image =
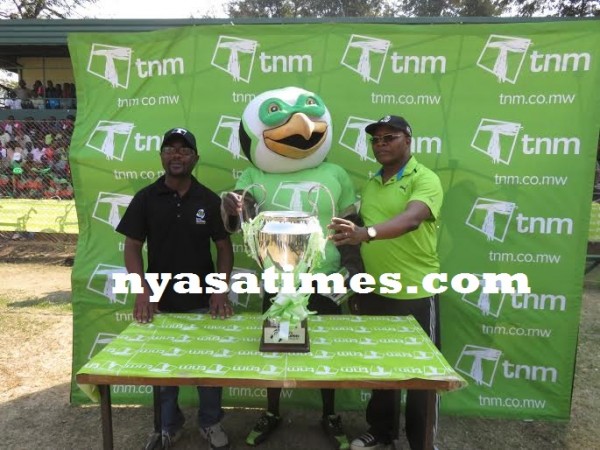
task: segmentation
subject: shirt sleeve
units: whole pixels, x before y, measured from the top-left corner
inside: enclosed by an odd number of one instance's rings
[[[436,174],[431,171],[425,171],[424,173],[418,175],[411,195],[408,201],[420,201],[426,204],[430,210],[434,220],[438,220],[443,200],[443,192],[439,178]]]
[[[133,197],[116,229],[116,231],[126,236],[139,241],[145,241],[148,233],[146,215],[146,197],[143,191],[140,191]]]

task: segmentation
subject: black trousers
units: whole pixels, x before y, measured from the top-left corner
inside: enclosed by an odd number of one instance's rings
[[[440,348],[439,297],[435,296],[411,300],[400,300],[387,298],[374,293],[354,295],[350,300],[350,307],[353,312],[360,315],[394,315],[398,316],[413,315],[439,350]],[[390,390],[373,390],[372,395],[366,410],[366,420],[369,425],[369,432],[384,443],[389,443],[393,442],[396,422],[399,418],[399,405],[400,391],[396,391],[397,395],[390,395]],[[420,425],[416,425],[426,414],[428,400],[426,391],[408,390],[405,407],[406,419],[406,432],[411,443],[411,448],[422,448],[422,443],[418,442],[420,433],[415,432],[416,438],[411,440],[411,428],[420,428]],[[437,426],[437,403],[436,405],[434,433]]]

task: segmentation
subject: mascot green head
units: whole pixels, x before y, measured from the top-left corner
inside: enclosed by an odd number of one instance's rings
[[[315,167],[322,163],[331,148],[332,130],[330,114],[322,99],[318,95],[297,87],[287,87],[280,89],[267,91],[257,96],[248,104],[243,113],[239,133],[241,147],[246,157],[258,168],[269,173],[287,173]]]

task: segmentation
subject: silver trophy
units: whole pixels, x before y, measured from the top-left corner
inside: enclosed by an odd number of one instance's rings
[[[280,281],[285,277],[293,284],[291,291],[289,284],[283,289],[283,282],[277,285],[280,289],[272,300],[272,306],[265,312],[260,347],[260,351],[293,352],[306,352],[310,350],[307,322],[307,318],[310,313],[307,307],[310,294],[302,294],[298,292],[299,281],[298,274],[310,272],[324,255],[326,239],[316,214],[316,202],[311,203],[314,212],[290,211],[266,211],[257,213],[254,218],[245,221],[242,215],[240,219],[244,236],[244,241],[249,251],[249,255],[254,259],[264,272],[271,271],[273,276]],[[312,189],[325,189],[332,202],[332,210],[335,215],[335,204],[332,196],[328,189],[321,185],[316,185],[308,191],[309,201]],[[246,188],[242,194],[243,202],[248,191],[257,186],[264,190],[263,186],[254,184]],[[260,209],[263,202],[256,205],[256,212]]]

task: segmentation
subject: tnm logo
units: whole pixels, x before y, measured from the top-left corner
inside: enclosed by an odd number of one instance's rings
[[[507,82],[515,84],[523,66],[527,64],[527,53],[532,43],[530,39],[519,37],[496,35],[491,34],[477,61],[477,66],[495,75],[499,82]],[[590,53],[541,53],[534,50],[529,56],[529,66],[531,73],[541,72],[546,73],[551,72],[586,71],[590,70],[591,58]]]
[[[533,366],[513,363],[507,360],[500,362],[500,358],[502,354],[500,350],[472,345],[465,345],[457,361],[455,369],[473,380],[478,385],[492,386],[498,370],[500,367],[500,374],[506,379],[520,379],[530,381],[547,382],[556,383],[558,380],[558,371],[555,367]]]
[[[520,138],[519,134],[524,129],[520,123],[482,118],[471,142],[472,148],[487,155],[495,163],[509,165],[516,149],[520,150],[525,155],[543,155],[547,156],[570,155],[580,155],[581,141],[576,137],[567,137],[533,136],[526,133]]]
[[[113,278],[113,274],[126,274],[127,272],[126,267],[106,264],[98,264],[88,281],[87,289],[108,299],[110,304],[118,303],[124,305],[126,304],[127,298],[127,294],[121,294],[113,292],[114,281]]]
[[[477,308],[480,310],[483,316],[492,316],[498,319],[504,300],[504,294],[494,294],[486,292],[484,289],[489,281],[484,278],[482,274],[474,274],[479,280],[479,288],[473,292],[463,294],[461,300]],[[500,288],[499,283],[496,283],[496,287]]]
[[[376,162],[372,152],[369,137],[365,131],[365,127],[376,120],[353,116],[349,116],[347,120],[338,142],[342,146],[355,153],[359,156],[361,161],[367,161]],[[422,154],[441,154],[442,150],[442,141],[440,137],[418,136],[420,137],[413,137],[411,141],[411,153]]]
[[[211,140],[213,144],[225,150],[231,154],[234,159],[241,159],[239,158],[247,159],[242,152],[239,141],[239,128],[241,119],[238,117],[222,115],[220,118]]]
[[[126,209],[134,196],[123,194],[104,192],[99,192],[92,215],[92,217],[111,226],[116,229]]]
[[[504,242],[506,236],[512,219],[517,206],[516,203],[485,198],[477,198],[472,208],[466,221],[466,225],[480,232],[485,235],[488,241],[493,241]],[[515,218],[516,226],[516,231],[521,234],[566,235],[573,235],[574,221],[570,218],[527,216],[521,213],[517,213]]]
[[[130,79],[133,49],[126,47],[121,47],[94,43],[90,52],[87,70],[90,73],[108,81],[113,87],[128,88]],[[140,78],[149,78],[159,76],[165,76],[183,74],[185,71],[184,60],[180,57],[152,60],[144,60],[140,58],[135,59],[133,63],[136,75]]]
[[[136,152],[159,151],[162,140],[162,135],[147,135],[139,132],[133,133],[135,127],[135,123],[110,121],[100,120],[91,133],[86,143],[86,147],[90,148],[104,154],[108,160],[114,160],[123,161],[128,147],[131,145]]]
[[[256,52],[259,42],[254,40],[240,38],[223,35],[219,37],[211,61],[211,65],[229,74],[236,81],[250,82],[252,71],[255,64]],[[281,73],[312,72],[313,68],[312,56],[307,54],[300,55],[296,54],[289,55],[273,54],[269,54],[265,52],[260,52],[258,56],[259,62],[259,68],[262,73]]]
[[[359,74],[363,81],[379,84],[388,55],[391,42],[383,39],[360,35],[351,35],[341,60],[342,65]],[[390,56],[391,71],[395,74],[423,74],[446,73],[446,58],[442,56],[420,55],[404,55],[394,51]]]
[[[465,375],[474,381],[476,385],[484,385],[490,387],[493,385],[494,380],[502,352],[500,350],[472,345],[465,345],[456,363],[455,368],[456,371]]]
[[[133,130],[135,125],[133,123],[106,121],[99,121],[95,128],[89,137],[86,146],[102,153],[110,160],[114,159],[122,161]]]

